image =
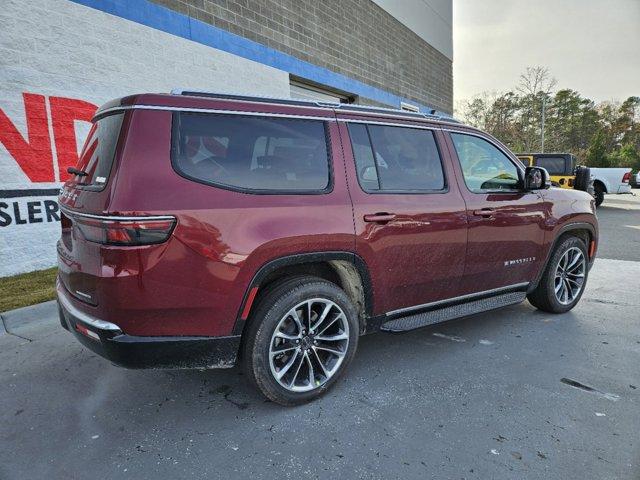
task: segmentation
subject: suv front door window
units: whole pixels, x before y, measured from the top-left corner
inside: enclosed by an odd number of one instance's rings
[[[451,134],[459,157],[465,182],[470,191],[477,193],[492,191],[513,191],[519,188],[520,179],[518,167],[497,148],[482,138],[468,135]]]

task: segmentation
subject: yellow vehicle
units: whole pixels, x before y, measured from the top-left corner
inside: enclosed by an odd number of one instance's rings
[[[576,181],[576,174],[577,160],[574,155],[565,153],[522,153],[516,155],[521,162],[526,166],[535,166],[545,168],[549,174],[552,184],[564,188],[573,189]]]

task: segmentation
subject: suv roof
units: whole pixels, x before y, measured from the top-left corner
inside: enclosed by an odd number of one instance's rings
[[[378,114],[384,116],[400,117],[409,120],[424,120],[461,125],[463,124],[452,117],[439,113],[435,110],[431,110],[427,113],[423,112],[413,112],[401,109],[358,105],[286,98],[232,94],[178,89],[173,89],[170,94],[139,94],[115,99],[101,106],[96,113],[96,117],[107,112],[106,111],[120,107],[136,105],[152,105],[160,107],[184,107],[183,102],[184,97],[204,99],[209,99],[280,105],[308,107],[330,111],[336,110],[342,113],[367,114]],[[189,107],[194,107],[190,103]]]

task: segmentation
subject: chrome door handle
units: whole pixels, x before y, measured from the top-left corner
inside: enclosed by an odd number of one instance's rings
[[[489,208],[484,208],[482,209],[474,210],[473,213],[476,216],[485,217],[489,217],[493,216],[495,212],[493,209]]]
[[[397,215],[390,213],[377,213],[375,214],[368,214],[364,215],[364,222],[386,223],[395,219]]]

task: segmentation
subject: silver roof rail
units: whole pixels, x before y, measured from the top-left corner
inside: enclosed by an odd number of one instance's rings
[[[405,110],[400,108],[369,106],[321,101],[305,100],[277,97],[248,95],[194,90],[179,88],[173,88],[170,93],[173,95],[194,96],[223,99],[232,100],[241,100],[257,102],[275,102],[289,105],[308,106],[337,109],[343,112],[361,112],[398,114],[409,117],[430,119],[450,122],[455,123],[461,123],[453,117],[433,109],[428,112],[416,112]]]

